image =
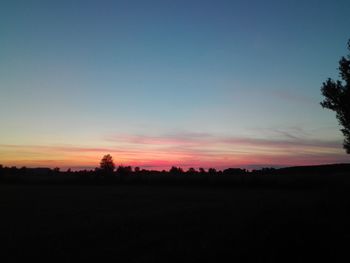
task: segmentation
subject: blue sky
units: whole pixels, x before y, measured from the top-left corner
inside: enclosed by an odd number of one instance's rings
[[[340,57],[346,54],[346,43],[349,38],[350,2],[340,1],[0,1],[0,31],[1,35],[0,54],[0,122],[0,163],[31,166],[54,165],[84,167],[92,167],[106,150],[112,152],[116,161],[158,168],[160,163],[188,166],[195,165],[225,167],[229,166],[310,164],[347,161],[348,157],[341,147],[342,136],[334,114],[320,107],[322,82],[329,77],[338,78],[337,68]],[[242,143],[242,139],[276,142],[272,150],[269,143],[257,149]],[[279,159],[284,148],[276,141],[299,144],[302,149],[289,149],[286,159]],[[72,154],[69,148],[98,149],[102,151],[87,151],[82,155]],[[319,147],[311,150],[304,144],[306,140],[319,142]],[[183,144],[191,140],[197,142],[199,137],[201,143],[193,145]],[[143,138],[142,143],[129,139],[134,137]],[[138,153],[130,157],[130,149],[137,149]],[[237,144],[227,143],[227,138],[234,139]],[[66,151],[57,151],[57,147],[65,147]],[[171,154],[174,148],[182,154]],[[145,162],[146,155],[155,156]],[[45,147],[45,152],[36,147]]]

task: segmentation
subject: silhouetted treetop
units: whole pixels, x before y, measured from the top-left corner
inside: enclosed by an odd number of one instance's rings
[[[344,136],[344,141],[343,145],[347,153],[350,154],[350,54],[348,54],[347,57],[342,57],[339,63],[339,74],[342,80],[334,80],[330,78],[325,82],[323,84],[321,88],[322,94],[325,98],[321,103],[322,107],[327,108],[336,112],[336,116],[340,124],[343,128],[341,130]],[[348,49],[350,52],[350,39],[348,42]]]
[[[105,172],[113,172],[114,168],[115,170],[115,166],[112,156],[109,154],[106,155],[105,154],[101,160],[100,164],[100,168]]]

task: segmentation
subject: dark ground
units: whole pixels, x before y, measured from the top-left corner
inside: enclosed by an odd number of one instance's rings
[[[129,262],[190,262],[217,261],[292,262],[313,262],[321,260],[332,262],[349,262],[350,228],[350,218],[347,214],[350,207],[350,190],[346,187],[290,188],[242,187],[176,186],[118,185],[106,186],[80,185],[10,185],[2,184],[0,188],[0,222],[1,254],[2,262],[18,262],[38,258],[47,260],[64,262],[90,260],[121,260]]]

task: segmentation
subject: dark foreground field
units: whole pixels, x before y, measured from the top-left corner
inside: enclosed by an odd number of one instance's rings
[[[339,186],[297,189],[299,188],[235,187],[180,186],[116,185],[111,186],[73,185],[6,185],[0,185],[0,215],[1,254],[2,262],[7,261],[17,262],[36,258],[66,262],[80,260],[121,260],[129,262],[184,262],[221,261],[228,262],[233,260],[263,262],[306,262],[324,260],[331,262],[349,262],[350,228],[350,217],[346,215],[350,207],[350,189]]]

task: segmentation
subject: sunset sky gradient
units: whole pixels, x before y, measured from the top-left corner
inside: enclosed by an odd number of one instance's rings
[[[329,77],[338,79],[338,59],[347,53],[346,44],[350,36],[350,4],[349,0],[325,1],[188,1],[5,1],[0,1],[0,164],[33,167],[41,166],[80,169],[97,167],[103,154],[111,153],[117,165],[130,165],[150,169],[168,169],[172,166],[215,168],[220,169],[231,167],[254,168],[350,162],[350,158],[342,148],[342,136],[334,113],[321,108],[320,86]]]

